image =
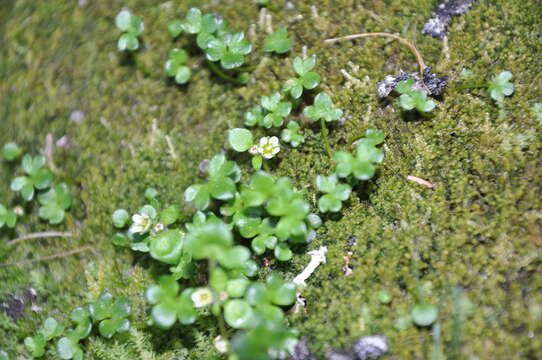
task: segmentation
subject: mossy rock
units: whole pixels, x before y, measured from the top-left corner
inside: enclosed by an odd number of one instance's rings
[[[54,160],[59,176],[76,190],[76,202],[65,224],[52,228],[72,231],[76,236],[66,239],[31,240],[11,248],[5,243],[18,234],[52,229],[37,218],[37,206],[27,206],[27,215],[14,231],[0,233],[0,262],[28,260],[92,244],[94,250],[59,260],[0,268],[0,304],[32,287],[37,291],[38,312],[32,312],[28,302],[16,320],[0,310],[0,346],[19,359],[28,358],[21,342],[49,316],[66,319],[70,309],[97,296],[106,287],[133,300],[136,330],[132,331],[126,346],[92,337],[85,345],[90,359],[150,359],[153,353],[164,358],[210,359],[217,356],[211,344],[219,329],[210,317],[190,329],[178,327],[167,333],[146,327],[144,290],[156,275],[165,271],[147,259],[111,245],[111,214],[116,208],[137,209],[148,186],[156,187],[164,200],[183,205],[182,190],[198,180],[198,163],[219,151],[226,142],[226,129],[242,125],[244,112],[256,103],[261,95],[276,92],[293,73],[289,62],[305,48],[318,59],[316,69],[323,76],[320,88],[331,94],[336,105],[345,110],[345,124],[331,128],[330,139],[332,149],[348,149],[352,140],[369,128],[379,128],[386,133],[385,160],[374,180],[356,188],[339,215],[326,216],[311,249],[326,244],[328,262],[317,270],[303,291],[307,308],[289,316],[290,324],[309,338],[311,347],[321,357],[329,347],[346,347],[361,336],[378,333],[389,337],[391,359],[430,358],[433,340],[430,329],[400,323],[416,303],[420,287],[426,290],[425,300],[438,305],[444,353],[450,358],[511,359],[542,358],[542,273],[540,128],[531,109],[534,103],[542,101],[541,21],[542,7],[538,1],[478,1],[467,15],[453,19],[446,45],[421,33],[421,25],[430,16],[436,0],[393,0],[366,2],[349,0],[273,1],[269,8],[274,27],[287,27],[294,46],[288,55],[261,55],[265,30],[258,26],[260,8],[251,1],[49,1],[17,0],[0,4],[0,145],[14,140],[33,155],[42,150],[48,133],[56,140],[67,135],[69,147],[55,147]],[[235,30],[246,31],[255,23],[255,51],[248,61],[259,64],[247,86],[230,85],[214,75],[198,55],[190,58],[193,76],[188,85],[179,86],[168,80],[163,68],[170,47],[183,47],[194,53],[187,36],[174,42],[167,35],[167,24],[193,6],[223,15]],[[407,116],[376,97],[376,82],[400,69],[411,72],[418,70],[414,56],[397,42],[374,38],[326,46],[323,39],[365,31],[387,31],[399,34],[415,42],[429,65],[449,78],[449,85],[432,117]],[[306,130],[306,143],[296,149],[283,150],[273,166],[275,174],[290,176],[298,187],[307,189],[307,196],[316,210],[315,175],[328,173],[332,164],[325,151],[318,127]],[[147,70],[145,75],[130,57],[116,50],[115,14],[125,6],[146,22],[137,62]],[[498,107],[485,90],[457,90],[461,82],[484,82],[504,69],[514,72],[515,94]],[[291,263],[270,265],[291,278],[308,263],[307,247],[300,247]],[[15,166],[1,162],[0,191],[8,203],[14,195],[8,190]],[[459,286],[472,305],[470,314],[458,316],[459,303],[452,295]],[[433,190],[405,179],[411,174],[435,183]],[[390,304],[379,303],[378,294],[384,289],[393,296]],[[345,277],[343,269],[348,254],[353,274]],[[461,80],[462,70],[469,70],[473,79]],[[192,210],[185,205],[183,216],[188,219]]]

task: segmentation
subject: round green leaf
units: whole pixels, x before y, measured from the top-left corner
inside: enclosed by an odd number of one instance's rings
[[[246,279],[240,278],[238,279],[233,279],[228,281],[226,290],[229,296],[235,298],[241,297],[244,296],[246,290],[250,283],[250,281]]]
[[[57,350],[58,354],[62,360],[63,359],[68,360],[73,358],[79,348],[77,344],[69,338],[67,337],[63,337],[58,341],[57,346]]]
[[[179,214],[179,210],[178,206],[174,205],[171,205],[165,209],[161,212],[159,218],[159,222],[165,225],[170,225],[177,221]]]
[[[151,238],[149,247],[151,256],[156,259],[165,263],[173,265],[177,263],[181,255],[183,246],[182,235],[179,230],[170,230],[161,233],[156,236]]]
[[[438,316],[438,308],[436,305],[426,304],[418,304],[414,306],[411,312],[412,319],[416,325],[421,326],[428,326],[434,323]]]
[[[227,268],[235,268],[242,267],[245,262],[250,259],[250,251],[246,247],[238,245],[224,252],[222,252],[219,258],[221,265]]]
[[[190,80],[191,76],[191,69],[186,66],[183,66],[179,67],[175,75],[175,81],[179,84],[185,84]]]
[[[5,144],[2,150],[2,154],[5,159],[9,161],[10,161],[14,160],[20,156],[22,152],[21,150],[16,143],[11,142]]]
[[[123,31],[127,31],[130,28],[132,15],[131,15],[130,11],[126,10],[121,10],[117,15],[115,19],[115,23],[117,27],[118,28]]]
[[[274,251],[275,257],[280,261],[286,261],[290,260],[293,256],[293,254],[291,250],[286,243],[280,243],[275,247]]]
[[[151,313],[153,321],[159,326],[163,328],[169,328],[175,323],[177,315],[175,305],[169,302],[167,303],[161,303],[153,307]]]
[[[252,326],[255,320],[254,312],[251,306],[247,302],[243,300],[236,299],[234,300],[230,300],[225,304],[224,309],[224,317],[227,323],[232,327],[238,329],[244,329],[248,328]]]
[[[253,135],[249,130],[241,128],[237,128],[229,130],[228,135],[229,142],[233,149],[238,152],[243,152],[248,150],[253,144]]]
[[[124,209],[116,209],[112,215],[113,225],[117,228],[123,228],[126,224],[130,217],[128,212]]]

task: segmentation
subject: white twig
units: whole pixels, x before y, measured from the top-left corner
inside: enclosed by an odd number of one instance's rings
[[[293,281],[296,285],[301,286],[305,286],[305,279],[306,281],[321,263],[326,263],[326,259],[327,247],[323,246],[316,250],[312,250],[307,253],[312,257],[309,263],[303,271],[295,277]]]

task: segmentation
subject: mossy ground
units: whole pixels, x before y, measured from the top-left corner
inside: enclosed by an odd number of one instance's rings
[[[161,268],[110,243],[112,210],[120,206],[133,210],[142,203],[144,188],[155,186],[166,201],[182,204],[183,189],[197,181],[197,164],[222,149],[227,128],[242,124],[242,114],[265,93],[275,92],[292,73],[288,62],[306,46],[309,53],[318,55],[317,69],[323,76],[322,86],[346,112],[346,124],[332,128],[330,141],[333,149],[347,149],[352,138],[373,126],[386,132],[386,159],[374,180],[357,189],[339,215],[327,216],[311,249],[324,244],[329,248],[328,263],[318,269],[303,293],[307,303],[305,311],[290,316],[291,325],[298,328],[319,355],[330,347],[346,346],[362,335],[378,333],[389,336],[392,359],[430,358],[432,350],[431,332],[425,328],[396,328],[397,319],[410,311],[420,288],[426,288],[427,300],[439,304],[444,354],[449,358],[534,359],[542,357],[542,239],[540,133],[531,105],[542,100],[542,4],[538,1],[478,1],[469,13],[453,21],[446,50],[441,42],[419,33],[436,0],[401,0],[367,1],[342,0],[292,1],[296,8],[288,10],[284,1],[272,1],[273,27],[286,26],[295,42],[290,56],[260,55],[264,30],[257,27],[256,52],[250,61],[259,65],[249,86],[239,87],[225,83],[211,73],[198,55],[191,58],[195,74],[189,85],[179,88],[164,77],[163,66],[169,48],[191,44],[187,37],[173,44],[166,32],[166,24],[192,6],[222,14],[235,29],[244,31],[258,22],[259,10],[251,1],[185,1],[103,0],[86,2],[17,0],[1,2],[0,9],[1,58],[0,67],[0,144],[15,140],[28,152],[39,153],[49,132],[57,139],[67,135],[70,147],[55,149],[54,160],[61,176],[75,188],[77,201],[65,227],[77,234],[71,239],[29,241],[14,248],[6,247],[6,240],[17,235],[51,228],[36,218],[36,206],[29,206],[25,217],[14,233],[1,233],[0,262],[31,259],[89,244],[96,246],[94,251],[56,261],[0,268],[1,296],[21,293],[26,286],[36,287],[42,312],[35,314],[28,309],[17,322],[0,312],[0,346],[17,359],[27,358],[21,342],[48,314],[64,320],[72,307],[93,298],[104,287],[133,299],[137,329],[126,344],[92,338],[86,346],[91,359],[152,359],[155,352],[165,358],[209,359],[216,357],[210,341],[217,331],[211,319],[189,329],[178,327],[168,333],[145,328],[145,305],[141,294]],[[328,46],[321,41],[325,38],[368,31],[391,31],[415,41],[428,64],[449,77],[449,86],[432,118],[405,115],[375,96],[375,83],[400,68],[412,72],[418,68],[412,53],[397,43],[379,38]],[[317,128],[308,129],[307,142],[297,150],[283,149],[273,173],[290,176],[315,205],[314,177],[331,168]],[[147,77],[116,49],[115,14],[124,6],[145,19],[144,47],[137,55],[153,74]],[[499,109],[484,90],[456,90],[462,70],[472,71],[472,82],[484,82],[502,70],[512,70],[517,91]],[[459,326],[451,293],[459,286],[473,305],[472,313]],[[9,187],[15,167],[2,162],[0,184],[4,204],[13,200]],[[293,261],[276,267],[291,277],[309,261],[300,247]],[[432,190],[406,180],[407,175],[419,176],[437,184]],[[394,296],[390,305],[378,304],[377,295],[384,288]],[[352,276],[344,277],[342,268],[347,251],[351,251]],[[84,110],[85,120],[77,124],[69,119],[73,110]],[[164,135],[171,137],[177,158],[170,154]],[[192,210],[185,205],[184,214],[188,217]],[[149,337],[148,346],[143,346],[142,337]]]

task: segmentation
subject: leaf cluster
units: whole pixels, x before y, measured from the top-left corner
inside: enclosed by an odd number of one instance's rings
[[[175,81],[179,84],[185,84],[190,80],[191,76],[191,71],[189,67],[184,64],[188,60],[188,55],[186,51],[182,49],[172,49],[169,53],[169,59],[166,63],[165,68],[168,76],[173,77]]]
[[[401,94],[398,101],[400,106],[405,110],[409,111],[415,109],[422,113],[430,112],[435,108],[436,104],[433,100],[428,99],[428,95],[426,91],[421,90],[412,88],[415,82],[413,78],[409,78],[399,82],[395,88],[396,91]]]
[[[116,333],[124,332],[130,330],[130,324],[128,318],[131,308],[127,299],[121,298],[114,300],[111,294],[107,292],[103,292],[95,303],[90,304],[73,309],[70,315],[70,319],[73,324],[73,327],[68,328],[60,324],[53,318],[48,318],[34,336],[25,338],[24,343],[27,350],[33,358],[40,358],[45,354],[48,343],[55,338],[61,337],[56,344],[56,351],[59,358],[68,360],[70,359],[79,360],[83,359],[83,349],[79,341],[87,338],[91,334],[93,326],[93,322],[98,324],[98,331],[100,335],[106,338],[110,338]]]
[[[39,217],[49,222],[49,224],[59,224],[64,220],[66,211],[72,206],[73,198],[66,183],[62,183],[52,186],[55,179],[53,174],[45,165],[45,158],[40,155],[33,157],[27,154],[22,157],[21,165],[24,175],[18,176],[13,179],[10,185],[11,190],[19,193],[23,200],[27,202],[31,201],[37,194],[37,198],[40,205],[39,212]],[[17,218],[16,211],[9,210],[0,204],[0,228],[5,225],[12,228],[15,226]],[[3,155],[8,159],[15,159],[21,154],[19,148],[13,143],[4,145],[4,150],[8,147],[7,156],[5,150]]]
[[[252,46],[250,42],[245,39],[244,33],[240,32],[234,33],[227,29],[227,24],[219,17],[213,14],[203,14],[199,8],[191,8],[187,14],[185,20],[177,20],[169,24],[168,28],[170,35],[174,38],[178,37],[183,32],[188,34],[197,35],[196,40],[197,44],[204,52],[208,60],[214,62],[220,62],[222,68],[230,70],[231,69],[238,68],[244,64],[245,58],[252,50]]]
[[[144,22],[140,17],[133,15],[130,11],[125,9],[119,12],[115,19],[115,24],[123,33],[118,40],[117,46],[120,51],[136,51],[139,47],[139,41],[138,37],[141,35],[144,30]]]
[[[499,103],[503,101],[505,96],[511,96],[514,91],[514,84],[510,81],[513,76],[511,72],[507,71],[503,71],[497,75],[491,80],[489,84],[488,89],[492,98]]]
[[[336,167],[334,173],[329,176],[318,175],[316,178],[316,186],[319,191],[325,193],[318,201],[318,207],[321,212],[337,212],[341,210],[343,201],[347,200],[351,194],[352,186],[361,180],[365,181],[371,179],[374,175],[376,170],[375,165],[381,163],[384,158],[384,152],[376,146],[380,144],[384,141],[384,135],[382,131],[371,129],[367,129],[365,136],[357,141],[355,154],[345,151],[339,151],[334,154],[334,159],[336,163]],[[340,182],[340,179],[345,179],[347,183]]]
[[[314,121],[320,120],[324,120],[327,122],[336,121],[340,119],[343,115],[343,110],[334,108],[331,98],[328,94],[323,92],[316,95],[314,101],[314,105],[308,106],[304,109],[304,115],[308,118]]]
[[[312,56],[304,60],[297,56],[293,61],[293,68],[299,78],[289,79],[283,87],[283,91],[289,92],[292,98],[299,99],[303,93],[303,89],[311,90],[317,87],[320,83],[321,77],[317,72],[312,71],[316,63],[316,56]]]

